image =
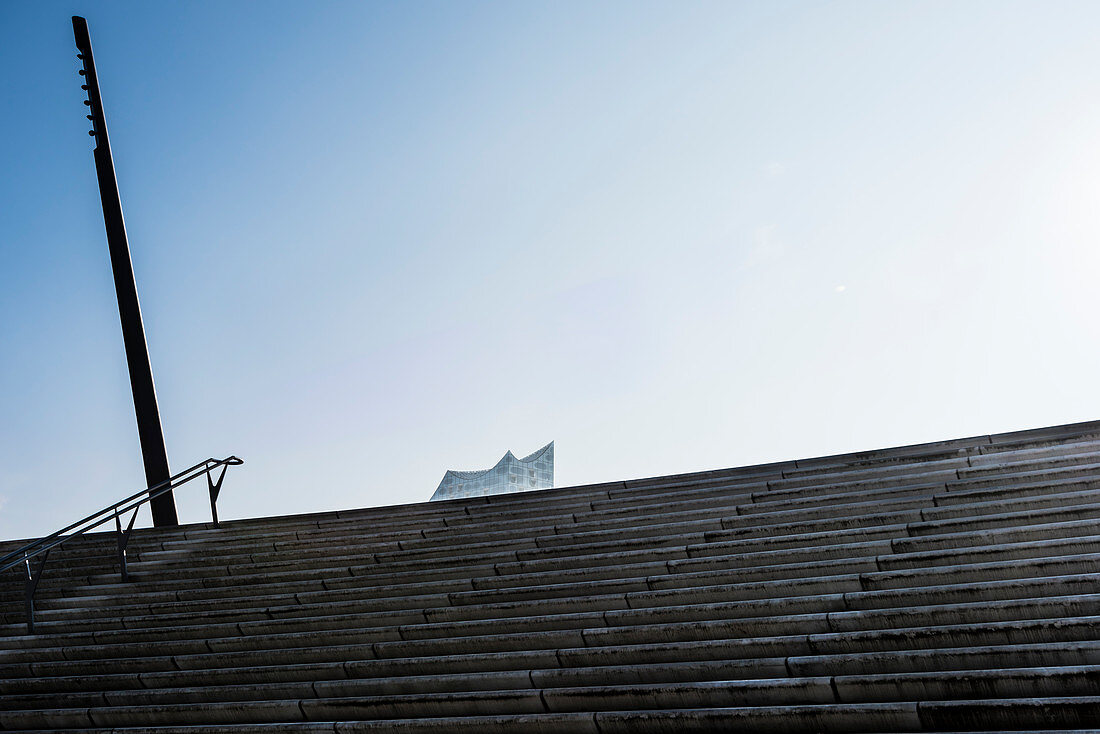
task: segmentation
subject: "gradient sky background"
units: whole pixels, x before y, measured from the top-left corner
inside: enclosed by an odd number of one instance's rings
[[[142,487],[143,476],[69,15],[88,17],[108,119],[170,459],[176,470],[212,455],[239,454],[247,464],[229,474],[220,508],[226,518],[425,500],[448,469],[486,468],[510,448],[520,456],[556,439],[558,485],[723,467],[1100,418],[1100,3],[1090,2],[307,2],[6,2],[0,3],[0,498],[0,537],[42,535]],[[201,484],[177,493],[183,520],[208,520]]]

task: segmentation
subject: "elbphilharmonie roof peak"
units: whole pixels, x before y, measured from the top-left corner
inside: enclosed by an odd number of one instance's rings
[[[524,458],[517,458],[510,449],[491,469],[472,471],[448,470],[432,496],[431,501],[510,493],[540,489],[552,488],[554,481],[554,442],[552,441]]]

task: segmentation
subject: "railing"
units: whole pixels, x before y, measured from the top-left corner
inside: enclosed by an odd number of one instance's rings
[[[34,634],[34,596],[51,550],[114,519],[117,550],[121,580],[128,582],[126,550],[140,506],[201,476],[206,475],[213,525],[219,527],[216,504],[228,466],[243,465],[242,460],[232,455],[221,460],[210,458],[174,475],[164,482],[139,492],[80,520],[50,535],[31,542],[0,558],[0,574],[23,563],[26,568],[25,605],[28,634]],[[123,531],[122,517],[132,510],[133,514]],[[215,480],[213,474],[220,466],[221,470]],[[37,558],[36,564],[31,561]]]

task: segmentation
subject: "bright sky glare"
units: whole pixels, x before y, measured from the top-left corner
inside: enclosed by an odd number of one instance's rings
[[[69,15],[89,18],[170,458],[176,470],[212,455],[239,454],[247,464],[229,474],[219,509],[231,518],[427,500],[446,469],[486,469],[509,448],[521,456],[556,439],[558,485],[707,469],[1100,418],[1100,4],[1093,2],[317,2],[8,2],[0,4],[0,170],[0,538],[39,536],[142,487],[143,477]],[[206,521],[204,490],[197,485],[178,496],[182,520]]]

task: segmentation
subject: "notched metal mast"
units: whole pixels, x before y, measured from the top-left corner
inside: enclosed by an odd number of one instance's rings
[[[159,415],[151,369],[110,145],[87,24],[83,17],[73,16],[72,21],[76,43],[83,66],[79,73],[85,78],[82,87],[89,97],[84,101],[92,127],[88,134],[95,138],[94,155],[130,379],[135,407],[140,442],[148,487],[155,487],[169,480],[170,472]],[[154,526],[176,526],[178,522],[173,495],[171,490],[154,498],[150,503]]]

